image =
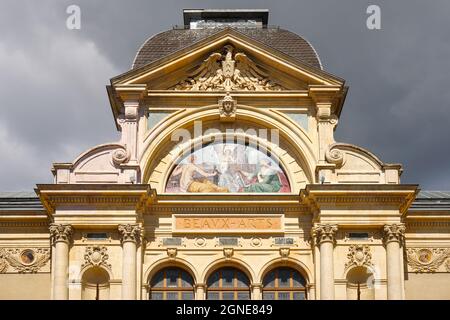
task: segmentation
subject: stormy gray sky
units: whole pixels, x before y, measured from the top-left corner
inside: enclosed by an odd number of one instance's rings
[[[420,1],[408,0],[373,1],[352,0],[202,1],[148,0],[132,1],[104,0],[87,1],[39,0],[0,0],[0,191],[32,190],[36,183],[52,183],[51,162],[70,162],[84,150],[97,144],[118,140],[106,93],[105,87],[110,78],[128,70],[139,47],[149,36],[182,23],[182,8],[266,8],[270,10],[269,24],[281,26],[303,36],[310,41],[318,52],[326,70],[345,79],[350,88],[336,135],[338,141],[353,143],[369,149],[386,162],[403,163],[402,183],[418,183],[423,190],[450,190],[450,2],[446,0]],[[366,8],[370,3],[381,6],[381,30],[371,31],[366,28]],[[67,30],[66,25],[66,7],[72,4],[81,6],[81,30]]]

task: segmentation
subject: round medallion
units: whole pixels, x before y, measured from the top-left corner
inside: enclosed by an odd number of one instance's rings
[[[261,239],[259,238],[252,238],[250,242],[252,246],[257,247],[255,246],[260,246],[262,243]]]
[[[430,262],[431,262],[432,258],[432,253],[430,250],[426,249],[422,249],[418,251],[417,254],[418,259],[421,263],[426,264]]]
[[[26,265],[32,264],[35,260],[35,254],[33,250],[28,249],[26,250],[25,250],[21,253],[20,258],[21,262]]]

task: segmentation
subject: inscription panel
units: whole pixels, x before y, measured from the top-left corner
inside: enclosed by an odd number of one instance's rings
[[[283,215],[208,215],[193,215],[175,214],[173,217],[173,232],[176,233],[280,233],[284,232],[283,227]]]

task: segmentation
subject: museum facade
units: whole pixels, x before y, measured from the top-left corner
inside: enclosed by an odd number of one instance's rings
[[[53,163],[54,184],[37,184],[34,193],[0,193],[0,299],[93,299],[220,300],[389,299],[450,299],[450,193],[419,191],[419,186],[400,183],[402,165],[383,162],[369,151],[354,145],[335,141],[334,137],[348,89],[344,80],[325,71],[318,55],[310,43],[295,33],[268,25],[268,10],[184,10],[184,25],[152,36],[139,49],[130,70],[112,79],[107,91],[120,141],[92,147],[70,163]]]

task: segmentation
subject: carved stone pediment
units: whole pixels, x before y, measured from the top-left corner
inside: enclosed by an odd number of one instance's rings
[[[277,91],[285,89],[273,80],[269,78],[269,74],[256,65],[244,52],[236,52],[234,47],[230,45],[226,45],[221,53],[217,52],[213,53],[197,68],[193,71],[187,74],[187,78],[183,80],[173,87],[174,90],[198,91],[229,91],[234,90],[257,91]]]

